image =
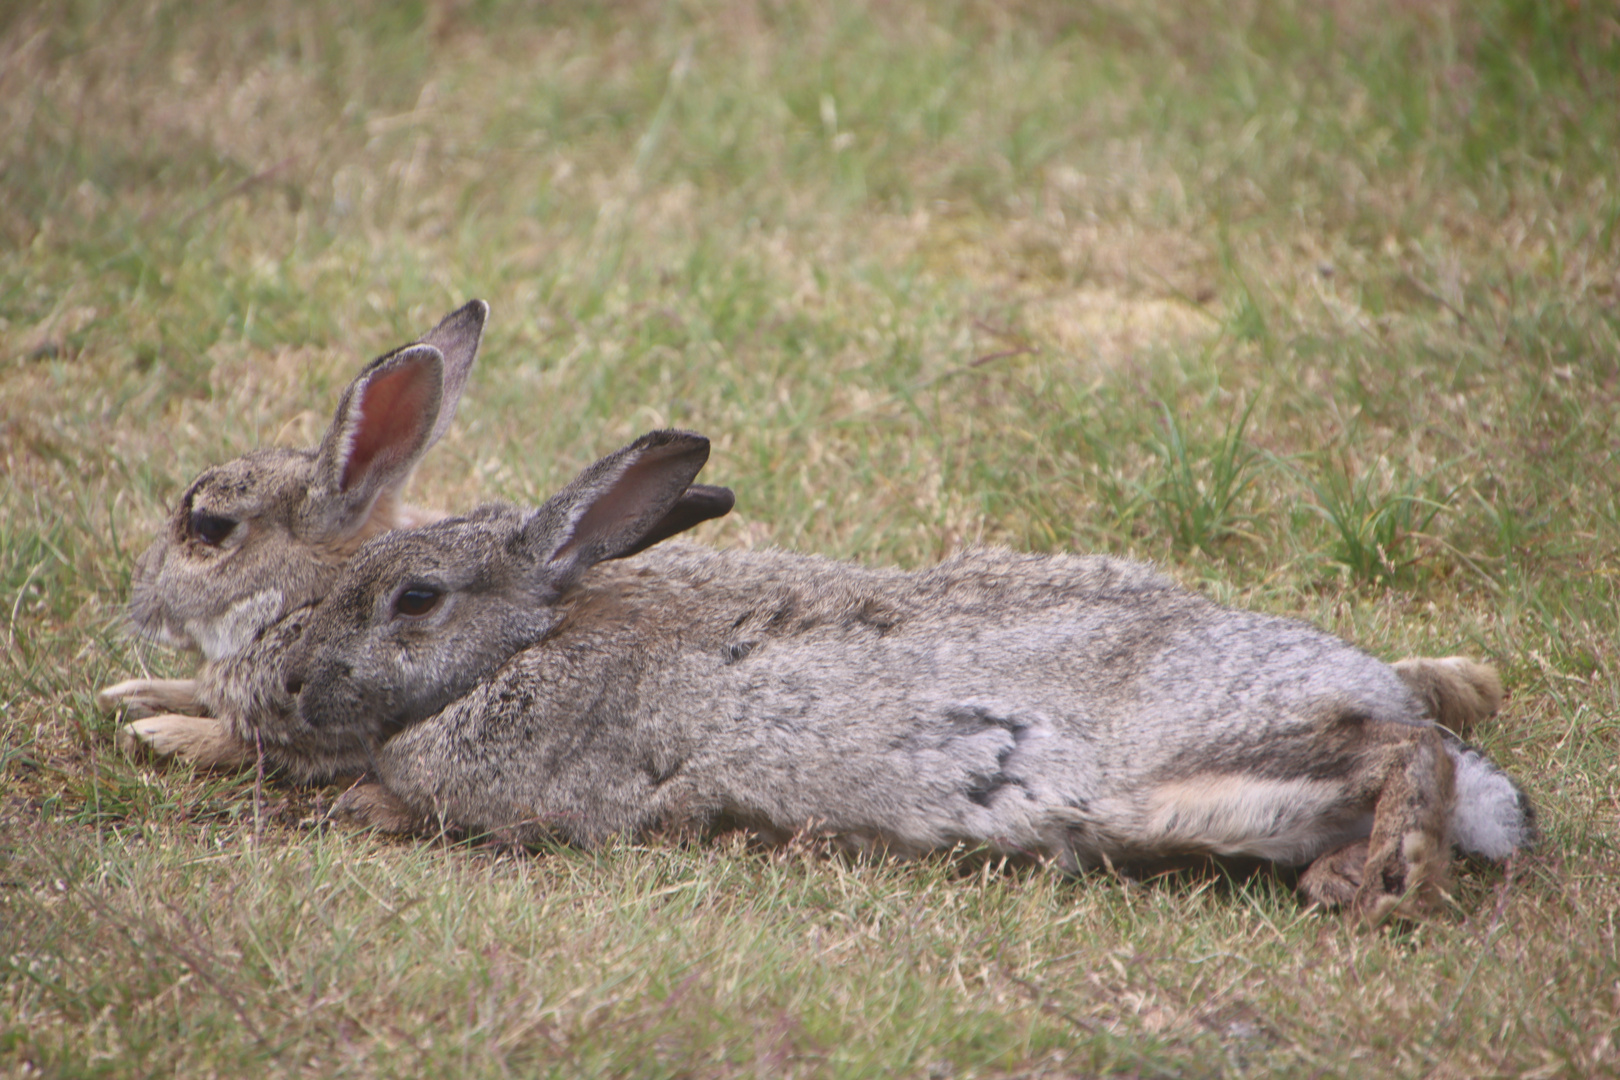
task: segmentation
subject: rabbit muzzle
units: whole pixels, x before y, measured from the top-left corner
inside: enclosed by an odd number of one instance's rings
[[[130,619],[134,629],[139,636],[178,648],[191,648],[195,645],[170,612],[159,584],[169,545],[160,539],[145,550],[137,559],[132,580],[132,592],[129,610]]]
[[[296,662],[289,664],[284,676],[286,693],[295,701],[297,715],[302,723],[315,730],[354,725],[375,709],[376,702],[365,702],[353,685],[351,667],[346,663],[311,664]]]

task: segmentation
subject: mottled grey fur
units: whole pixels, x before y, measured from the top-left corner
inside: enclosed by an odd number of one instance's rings
[[[1217,606],[1141,565],[1110,558],[971,550],[921,572],[875,569],[778,551],[724,552],[673,544],[602,566],[675,501],[701,465],[696,436],[660,432],[602,461],[535,513],[501,507],[373,541],[359,552],[331,593],[249,681],[272,669],[286,680],[276,707],[256,715],[267,744],[351,746],[381,784],[348,801],[360,817],[392,824],[435,821],[528,841],[550,835],[589,845],[615,833],[741,825],[778,838],[806,829],[910,853],[965,843],[1050,858],[1068,867],[1193,854],[1245,855],[1300,866],[1332,854],[1309,877],[1313,897],[1387,915],[1409,892],[1426,900],[1443,884],[1449,841],[1476,838],[1475,819],[1490,818],[1498,858],[1530,842],[1534,831],[1522,793],[1485,760],[1439,732],[1415,687],[1445,686],[1433,673],[1453,663],[1492,710],[1500,692],[1488,670],[1464,661],[1419,661],[1420,672],[1401,672],[1304,623]],[[425,616],[401,615],[402,597],[417,589],[442,598]],[[1457,763],[1467,763],[1476,805],[1457,804]]]

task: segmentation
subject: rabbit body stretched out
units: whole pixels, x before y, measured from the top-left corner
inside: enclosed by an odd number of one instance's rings
[[[380,786],[349,801],[361,818],[438,821],[524,840],[556,835],[581,843],[664,828],[745,826],[776,837],[807,829],[911,853],[966,843],[1050,858],[1069,867],[1193,854],[1246,855],[1296,865],[1327,859],[1306,874],[1311,894],[1383,914],[1410,895],[1425,904],[1444,882],[1451,840],[1498,859],[1531,841],[1533,828],[1524,796],[1483,757],[1440,732],[1419,692],[1452,681],[1494,705],[1494,675],[1464,661],[1424,661],[1421,675],[1389,666],[1299,621],[1219,607],[1144,567],[1117,559],[977,550],[910,574],[779,552],[722,552],[671,544],[600,566],[696,474],[637,455],[638,442],[532,514],[498,507],[368,544],[289,646],[284,675],[295,707],[266,718],[265,738],[292,745],[308,738],[364,743]],[[684,434],[663,432],[654,450],[673,462]]]

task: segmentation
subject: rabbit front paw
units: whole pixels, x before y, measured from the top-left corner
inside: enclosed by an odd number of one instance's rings
[[[330,815],[332,819],[359,828],[368,828],[390,834],[409,834],[422,830],[425,820],[379,782],[362,782],[352,786],[335,802]]]
[[[127,718],[137,719],[169,713],[200,711],[202,707],[197,697],[197,681],[193,679],[130,679],[104,688],[97,693],[97,704],[105,711],[113,711],[122,707]]]
[[[253,757],[252,749],[240,741],[223,721],[212,718],[173,714],[165,714],[139,719],[118,729],[116,740],[121,749],[132,755],[144,752],[163,758],[177,758],[203,768],[238,768],[248,765]]]

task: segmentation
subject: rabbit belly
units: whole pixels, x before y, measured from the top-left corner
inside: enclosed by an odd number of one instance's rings
[[[1346,808],[1345,785],[1339,781],[1298,777],[1280,779],[1224,774],[1200,776],[1159,784],[1148,791],[1139,810],[1121,817],[1135,822],[1131,832],[1118,837],[1129,854],[1136,850],[1143,854],[1207,853],[1226,856],[1252,856],[1288,865],[1303,865],[1327,851],[1370,834],[1373,818],[1371,811]]]

